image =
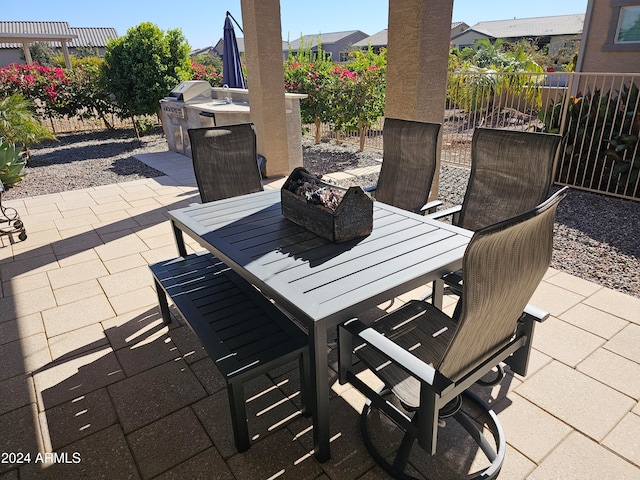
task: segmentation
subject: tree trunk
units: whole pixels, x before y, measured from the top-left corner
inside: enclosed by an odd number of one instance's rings
[[[133,125],[134,131],[137,139],[140,145],[142,144],[141,140],[135,119],[135,115],[133,114],[131,114],[131,118]]]
[[[359,151],[362,152],[364,151],[367,134],[369,129],[366,125],[364,126],[361,125],[359,129],[359,133],[360,147]]]
[[[315,144],[320,144],[321,138],[321,124],[320,119],[317,115],[315,118]]]

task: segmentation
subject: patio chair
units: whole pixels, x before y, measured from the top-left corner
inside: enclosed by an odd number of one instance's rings
[[[263,190],[262,177],[260,171],[266,161],[263,156],[258,156],[256,152],[256,135],[253,123],[240,124],[189,129],[188,133],[191,144],[193,168],[201,200],[204,203],[256,192]],[[182,233],[179,229],[173,227],[174,233],[179,255],[184,258],[187,254]]]
[[[539,204],[548,196],[551,183],[554,158],[562,136],[555,134],[487,128],[476,128],[472,139],[471,154],[471,172],[463,201],[460,205],[431,214],[431,218],[441,218],[448,215],[453,215],[452,224],[474,231],[527,211]]]
[[[384,122],[383,133],[383,160],[377,185],[365,188],[365,191],[372,192],[376,200],[407,210],[413,211],[417,213],[423,212],[422,207],[427,204],[436,166],[438,137],[441,128],[441,124],[386,118]]]
[[[429,217],[439,219],[452,215],[452,224],[474,231],[514,216],[531,209],[542,202],[548,196],[551,183],[554,158],[561,139],[560,135],[543,133],[486,128],[476,128],[473,135],[471,151],[471,172],[464,198],[462,204],[430,214]],[[452,293],[460,295],[461,272],[457,271],[442,278]],[[442,289],[442,284],[434,285],[432,290]]]
[[[194,171],[202,202],[208,202],[263,190],[262,179],[260,172],[256,147],[256,134],[252,123],[190,129],[188,133],[191,144]]]
[[[507,442],[497,416],[487,404],[467,390],[500,362],[507,362],[515,373],[526,375],[536,318],[523,313],[524,308],[545,274],[551,258],[555,210],[567,190],[563,189],[531,211],[477,231],[471,239],[463,259],[463,303],[459,318],[451,318],[430,303],[414,300],[367,326],[358,319],[350,320],[339,327],[339,367],[341,383],[349,382],[369,398],[362,412],[361,429],[367,448],[376,461],[395,478],[414,478],[404,473],[414,441],[430,455],[435,455],[439,426],[445,426],[451,416],[466,430],[482,450],[490,465],[475,478],[489,479],[498,476],[504,457]],[[405,432],[394,461],[390,463],[380,454],[370,438],[368,417],[372,406],[385,414]],[[353,361],[354,356],[383,382],[384,387],[375,391],[356,375],[362,370]],[[480,417],[476,410],[470,419],[469,407],[479,408],[493,441],[486,437],[482,427],[476,428],[474,424]]]

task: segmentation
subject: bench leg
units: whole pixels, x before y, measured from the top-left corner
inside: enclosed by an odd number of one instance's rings
[[[154,279],[155,283],[155,287],[157,294],[160,308],[164,324],[171,324],[171,318],[167,299],[163,289],[157,279]]]
[[[238,452],[242,452],[248,450],[250,446],[245,403],[242,380],[236,379],[230,381],[227,387],[234,438],[235,445]]]

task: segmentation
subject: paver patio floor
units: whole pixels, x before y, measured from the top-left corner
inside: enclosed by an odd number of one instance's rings
[[[295,363],[249,382],[247,387],[249,426],[254,443],[249,451],[240,454],[234,449],[224,380],[193,334],[178,317],[169,327],[163,325],[147,264],[178,256],[166,212],[198,201],[198,192],[188,158],[168,152],[138,157],[167,175],[155,178],[5,202],[19,211],[29,234],[27,241],[12,243],[7,236],[0,240],[0,480],[31,479],[184,479],[205,478],[228,479],[367,479],[388,478],[367,453],[359,433],[359,410],[365,400],[350,387],[337,385],[335,351],[330,356],[332,458],[321,465],[312,455],[311,421],[298,414],[299,383]],[[507,376],[500,385],[478,392],[493,405],[506,431],[508,452],[500,479],[640,479],[640,299],[628,296],[550,269],[531,302],[552,313],[552,317],[537,328],[529,376]],[[411,460],[414,475],[432,471],[432,478],[450,478],[446,465],[414,454]],[[461,468],[474,466],[476,451],[459,447],[455,456],[447,448],[444,434],[442,451]],[[407,295],[379,306],[379,311],[396,308],[413,295]],[[55,452],[55,456],[39,457],[38,453]],[[267,184],[267,188],[278,188],[278,181]],[[389,431],[389,443],[398,436]]]

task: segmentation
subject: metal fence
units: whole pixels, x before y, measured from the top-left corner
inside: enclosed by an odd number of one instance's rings
[[[638,201],[640,197],[640,153],[638,147],[638,136],[640,129],[640,96],[637,89],[640,79],[640,74],[553,73],[451,73],[449,79],[443,129],[441,158],[442,162],[459,166],[471,167],[471,141],[475,127],[507,128],[517,130],[548,131],[563,134],[563,140],[556,159],[554,179],[556,183]],[[358,132],[333,132],[329,125],[322,124],[320,134],[321,141],[333,141],[358,149],[360,139]],[[365,149],[382,149],[382,120],[366,132]],[[315,125],[308,125],[305,134],[311,138],[315,137]]]
[[[107,128],[105,122],[97,116],[87,118],[69,117],[50,117],[43,121],[52,131],[55,134],[61,134],[82,132],[86,131],[103,130]],[[125,119],[121,119],[114,115],[109,115],[107,119],[110,125],[116,128],[133,128],[133,121],[129,118]]]
[[[549,131],[563,135],[563,140],[556,159],[554,178],[556,183],[638,201],[640,197],[640,155],[638,138],[640,131],[640,97],[637,87],[640,83],[640,74],[549,73],[450,73],[449,77],[443,126],[441,159],[444,163],[467,167],[471,165],[471,142],[474,129],[480,126],[520,130]],[[63,133],[106,128],[100,119],[72,119],[48,119],[50,127],[57,133]],[[321,124],[319,138],[323,141],[331,141],[355,148],[360,146],[359,132],[335,132],[329,125]],[[365,149],[382,150],[382,121],[381,120],[365,133]],[[132,122],[112,116],[109,121],[118,128],[132,128]],[[305,125],[305,137],[316,138],[315,125]]]

